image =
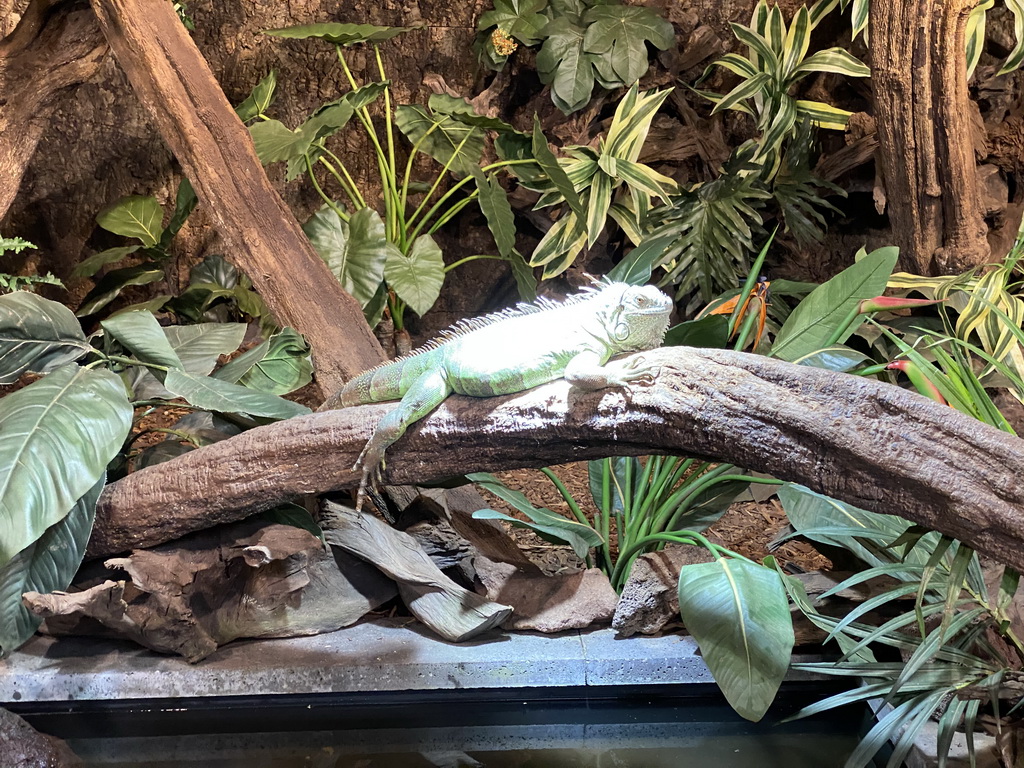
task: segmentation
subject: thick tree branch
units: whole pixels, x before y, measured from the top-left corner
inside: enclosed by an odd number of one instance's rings
[[[76,1],[33,0],[15,30],[0,41],[0,219],[5,215],[15,197],[26,169],[53,112],[70,90],[95,74],[109,49],[86,2]]]
[[[209,207],[231,248],[231,256],[248,275],[279,321],[294,327],[306,337],[312,348],[319,382],[327,394],[336,390],[349,378],[384,359],[379,345],[365,322],[359,304],[344,291],[307,240],[288,208],[271,186],[256,155],[247,131],[235,114],[207,64],[173,10],[172,4],[163,0],[91,0],[97,18],[115,56],[167,144],[181,164],[202,202]]]
[[[483,399],[452,397],[391,448],[385,481],[393,484],[430,481],[474,471],[550,464],[620,454],[673,453],[729,462],[803,484],[834,497],[874,511],[896,514],[951,535],[1018,569],[1024,569],[1024,488],[1018,473],[1024,462],[1024,442],[915,394],[888,384],[728,351],[673,348],[644,354],[662,368],[653,386],[579,394],[561,380],[518,395]],[[374,424],[391,405],[375,405],[314,414],[256,429],[134,474],[110,486],[101,498],[90,554],[101,555],[162,542],[199,527],[235,519],[296,496],[350,487],[358,481],[350,467]]]

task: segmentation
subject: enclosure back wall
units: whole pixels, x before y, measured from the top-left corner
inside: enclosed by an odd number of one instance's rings
[[[424,27],[382,45],[397,103],[423,103],[440,85],[423,83],[428,74],[437,74],[453,92],[472,97],[482,85],[485,73],[478,68],[472,48],[477,18],[492,5],[486,0],[398,2],[291,0],[287,3],[246,0],[194,0],[186,5],[195,22],[193,37],[232,102],[237,104],[264,75],[276,68],[279,85],[273,116],[293,126],[324,102],[333,99],[350,88],[331,47],[272,38],[259,34],[264,29],[324,21],[335,21]],[[156,194],[164,203],[173,202],[179,170],[111,55],[106,56],[97,75],[66,97],[49,121],[13,204],[0,226],[2,234],[23,236],[39,245],[38,266],[65,277],[83,256],[83,249],[94,233],[96,212],[126,194]],[[729,20],[749,20],[754,0],[684,0],[680,2],[646,3],[684,30],[693,28],[698,20],[714,33],[706,54],[711,55],[730,45]],[[474,311],[495,298],[478,287],[493,283],[494,265],[485,262],[467,265],[456,282],[475,286],[474,290],[444,292],[428,331]],[[201,252],[224,250],[209,226],[209,214],[200,206],[173,245],[181,258],[177,278],[186,282],[188,267]],[[379,190],[379,177],[372,152],[361,131],[342,131],[346,163],[362,188],[374,196]],[[494,248],[485,227],[444,228],[436,235],[449,261]],[[280,163],[267,172],[301,221],[321,204],[308,182],[284,184],[284,169]],[[0,0],[0,36],[12,31],[28,4],[28,0]],[[371,51],[359,46],[348,53],[356,77],[377,77]],[[801,4],[790,0],[780,3],[787,13]],[[92,241],[97,249],[113,243]]]

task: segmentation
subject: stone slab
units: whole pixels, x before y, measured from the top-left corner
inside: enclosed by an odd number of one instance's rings
[[[473,641],[456,644],[440,641],[411,621],[374,620],[322,635],[276,640],[238,641],[226,645],[195,666],[179,657],[164,656],[123,641],[37,636],[6,660],[0,660],[0,704],[78,700],[152,699],[222,696],[416,691],[471,688],[484,689],[685,683],[708,683],[713,681],[691,637],[676,635],[616,639],[613,629],[565,632],[555,635],[492,632]]]

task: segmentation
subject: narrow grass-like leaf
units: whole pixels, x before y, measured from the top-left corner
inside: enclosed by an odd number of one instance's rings
[[[538,116],[534,115],[534,119],[532,139],[532,148],[533,154],[539,166],[567,203],[579,222],[586,222],[586,214],[581,201],[572,183],[548,146],[547,140],[542,131]]]

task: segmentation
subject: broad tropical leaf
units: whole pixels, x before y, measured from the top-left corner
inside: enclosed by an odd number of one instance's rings
[[[545,26],[543,32],[547,37],[537,56],[537,70],[542,82],[551,85],[552,102],[567,115],[584,106],[590,100],[595,81],[594,68],[595,55],[586,52],[584,41],[586,29],[563,16],[559,16]]]
[[[466,123],[452,116],[453,111],[463,114],[472,114],[472,107],[463,100],[450,97],[444,94],[434,94],[428,101],[428,108],[416,105],[402,105],[395,109],[395,123],[417,150],[425,153],[457,175],[463,176],[471,174],[479,166],[484,147],[484,129]]]
[[[151,313],[141,311],[120,314],[101,322],[102,329],[143,362],[170,368],[183,368],[182,362],[169,342],[162,328]]]
[[[788,668],[794,642],[794,635],[785,586],[775,571],[747,561],[720,557],[715,562],[683,566],[678,583],[680,614],[687,629],[697,642],[712,674],[726,698],[739,715],[756,722],[761,719],[773,700]]]
[[[590,8],[584,15],[584,22],[588,24],[582,45],[588,53],[598,54],[592,62],[604,87],[610,87],[631,85],[647,73],[648,65],[648,56],[645,42],[649,42],[660,50],[666,50],[675,41],[672,25],[647,8],[615,4],[599,4]]]
[[[71,274],[71,278],[91,277],[106,265],[120,261],[139,250],[141,246],[135,245],[107,249],[89,256],[77,265]]]
[[[131,424],[132,410],[121,380],[111,372],[66,365],[32,384],[0,400],[0,566],[40,538],[46,530],[67,515],[69,510],[92,488],[120,448]]]
[[[74,314],[61,304],[48,300],[30,292],[21,291],[0,296],[0,385],[12,384],[25,372],[44,373],[76,360],[86,354],[91,348]]]
[[[264,30],[264,34],[287,39],[302,39],[317,38],[338,45],[347,46],[367,42],[376,43],[391,39],[411,29],[407,27],[389,27],[364,24],[334,23],[317,23],[319,24],[301,25],[276,29]]]
[[[154,261],[136,266],[113,270],[104,275],[94,287],[83,299],[76,313],[76,317],[84,317],[94,314],[111,302],[127,287],[134,286],[149,285],[165,278],[164,271]]]
[[[308,384],[312,378],[312,366],[309,356],[309,347],[301,335],[291,328],[285,328],[260,346],[267,345],[264,353],[240,377],[237,381],[244,386],[259,391],[279,395],[287,394]]]
[[[105,470],[91,489],[77,501],[66,516],[46,529],[39,539],[21,551],[0,568],[0,657],[8,655],[29,639],[43,620],[29,612],[22,602],[22,594],[31,591],[43,594],[65,589],[69,586],[83,559],[94,521],[96,504],[106,482]]]
[[[273,419],[285,419],[307,414],[311,411],[306,407],[271,394],[256,391],[243,386],[207,376],[194,375],[177,369],[170,369],[163,384],[173,395],[184,398],[191,405],[208,410],[226,413],[237,413],[257,417]]]
[[[444,281],[444,263],[441,250],[430,235],[422,234],[414,241],[407,255],[395,248],[390,254],[384,268],[384,277],[387,283],[404,302],[419,315],[425,314],[436,301]]]
[[[773,356],[786,361],[796,360],[832,344],[845,342],[861,322],[860,317],[851,322],[850,316],[861,300],[881,295],[898,258],[898,249],[894,247],[878,248],[814,290],[800,303],[780,330],[773,347]]]
[[[541,30],[549,20],[541,12],[547,5],[547,0],[495,0],[493,9],[482,14],[478,20],[476,29],[484,31],[492,27],[496,27],[525,45],[532,46],[542,41]]]
[[[515,248],[516,231],[514,214],[504,189],[495,177],[488,177],[478,168],[474,168],[473,173],[479,194],[478,201],[501,256],[507,258],[511,257]]]
[[[116,234],[140,240],[145,247],[152,247],[160,241],[163,230],[162,224],[163,210],[156,198],[149,196],[136,196],[122,198],[98,214],[96,220],[101,227]]]
[[[273,102],[277,83],[276,70],[271,70],[253,89],[250,93],[234,110],[243,123],[253,119],[265,113]]]
[[[384,269],[390,255],[398,250],[386,240],[384,224],[378,213],[369,207],[354,213],[346,223],[332,210],[322,209],[316,213],[303,225],[303,229],[315,249],[345,289],[365,307],[375,295],[384,277]]]

